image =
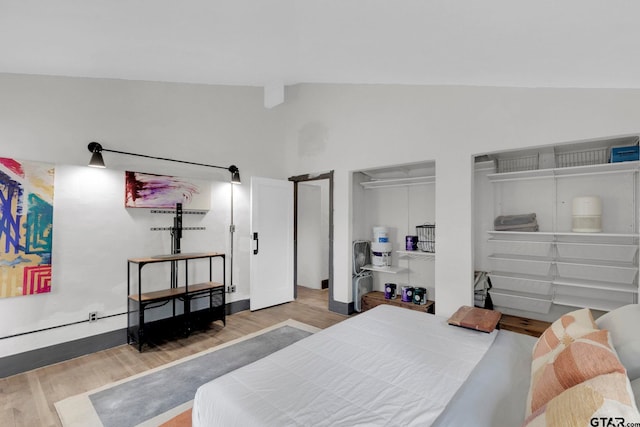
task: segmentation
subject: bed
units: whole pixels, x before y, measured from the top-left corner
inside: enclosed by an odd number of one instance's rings
[[[550,404],[531,410],[532,378],[539,379],[531,374],[538,339],[504,330],[485,333],[449,325],[446,318],[388,305],[382,305],[319,332],[269,356],[201,386],[195,395],[192,417],[194,427],[209,426],[389,426],[393,425],[438,426],[466,425],[499,427],[516,426],[539,419]],[[635,420],[637,409],[635,402],[621,407],[628,420]]]

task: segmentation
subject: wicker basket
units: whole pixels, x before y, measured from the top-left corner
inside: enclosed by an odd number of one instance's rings
[[[426,252],[435,253],[435,224],[425,224],[416,226],[416,230],[418,237],[418,247],[421,251]]]

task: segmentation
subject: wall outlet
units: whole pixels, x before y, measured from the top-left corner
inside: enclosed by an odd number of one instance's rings
[[[236,292],[236,286],[234,285],[232,285],[227,287],[227,293],[232,293]]]
[[[90,322],[96,322],[98,319],[98,313],[96,312],[89,312],[89,317],[88,315],[89,321]]]

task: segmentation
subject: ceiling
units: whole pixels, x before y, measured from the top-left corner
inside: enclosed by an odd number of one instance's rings
[[[289,85],[303,82],[546,87],[640,88],[640,2],[633,0],[535,0],[147,0],[0,0],[0,72],[254,86]]]

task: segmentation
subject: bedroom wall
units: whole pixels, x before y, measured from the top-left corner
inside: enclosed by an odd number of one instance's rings
[[[104,153],[107,169],[99,170],[86,167],[90,154],[87,149],[88,142],[95,140],[112,149],[225,166],[237,164],[244,184],[234,187],[236,235],[233,278],[238,292],[227,296],[230,302],[249,299],[249,184],[251,176],[284,178],[280,144],[283,125],[279,109],[264,109],[262,88],[212,86],[0,74],[0,156],[53,163],[57,166],[55,180],[52,293],[0,299],[0,337],[86,320],[90,311],[97,311],[100,316],[117,315],[94,323],[85,323],[0,340],[0,357],[126,328],[126,316],[116,314],[126,312],[126,258],[170,252],[169,232],[151,232],[150,226],[171,226],[172,215],[151,215],[145,210],[124,209],[124,169],[204,179],[212,182],[212,208],[206,216],[184,215],[184,226],[205,226],[207,231],[185,231],[181,246],[184,252],[207,251],[229,252],[230,187],[228,171]],[[164,273],[149,272],[163,282]]]
[[[59,170],[56,192],[83,187],[84,205],[77,205],[72,195],[54,208],[54,257],[61,257],[54,268],[54,292],[45,295],[0,299],[0,337],[84,319],[90,310],[107,314],[125,311],[126,257],[165,251],[167,242],[157,235],[152,243],[140,236],[154,219],[136,217],[120,210],[111,215],[109,200],[118,200],[119,172],[127,169],[212,179],[215,206],[205,224],[210,235],[191,243],[215,246],[227,231],[228,191],[227,174],[106,153],[109,168],[94,176],[85,166],[89,156],[85,144],[95,139],[110,148],[223,165],[238,164],[244,182],[235,192],[236,249],[233,281],[239,291],[229,296],[231,301],[248,299],[249,221],[249,176],[284,178],[294,175],[335,170],[334,219],[335,300],[346,304],[351,301],[352,171],[435,159],[437,168],[436,213],[438,249],[435,272],[438,314],[452,313],[459,305],[472,303],[473,246],[472,219],[472,156],[479,153],[640,132],[640,90],[541,89],[304,84],[287,88],[285,104],[270,110],[264,108],[262,88],[229,87],[0,74],[0,156],[54,162]],[[123,315],[106,319],[0,341],[0,357],[123,328],[127,323]],[[102,182],[101,192],[97,192],[92,180]],[[94,215],[69,215],[83,210]],[[121,230],[136,230],[129,236]]]
[[[286,121],[287,176],[335,169],[335,230],[334,251],[335,273],[334,295],[336,300],[346,303],[351,301],[351,242],[353,237],[351,213],[353,208],[351,179],[352,171],[435,159],[437,172],[436,195],[437,253],[435,264],[435,278],[437,299],[436,312],[448,316],[462,304],[472,305],[473,251],[473,172],[472,156],[481,153],[600,137],[640,132],[640,90],[494,88],[490,87],[449,87],[370,85],[337,85],[303,84],[287,88],[285,107]]]

